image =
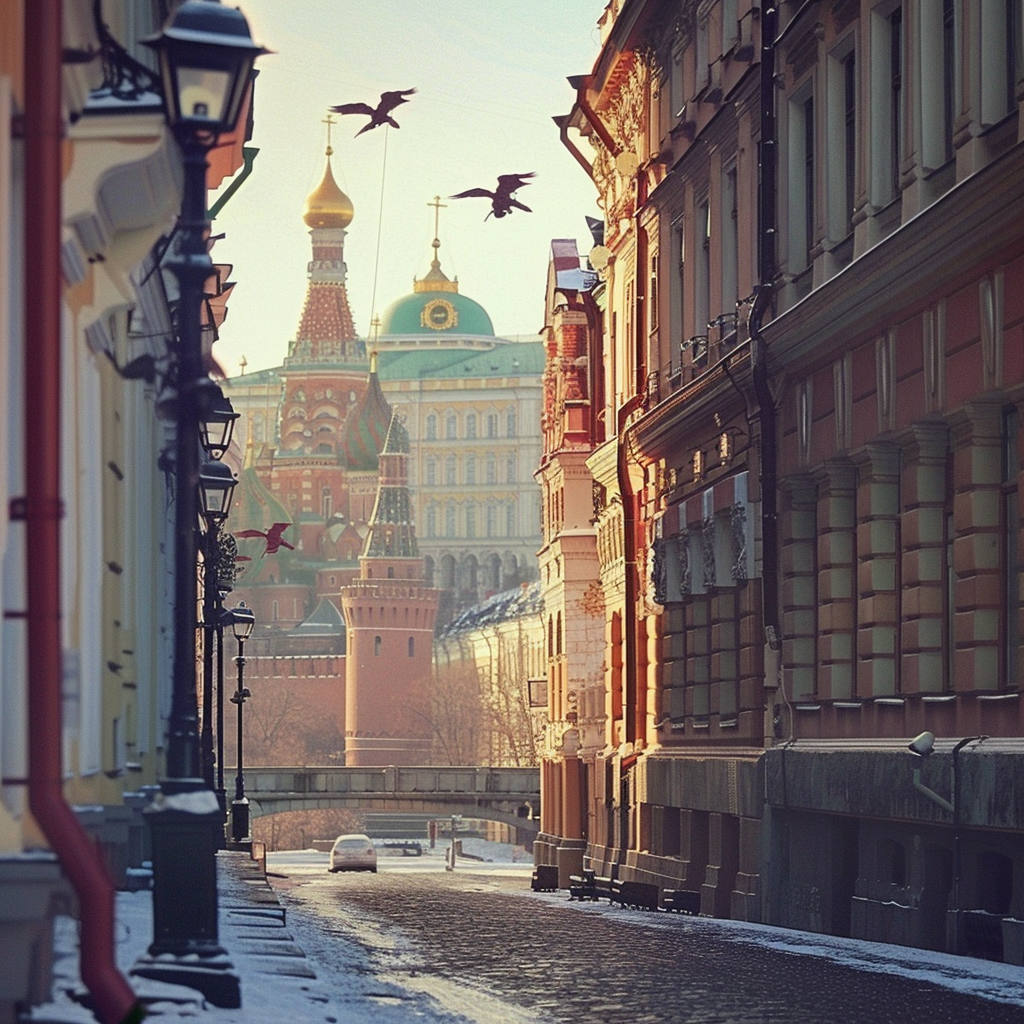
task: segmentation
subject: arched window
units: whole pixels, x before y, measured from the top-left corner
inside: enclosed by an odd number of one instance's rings
[[[514,454],[512,454],[507,457],[506,464],[506,477],[508,483],[516,483],[516,458]]]
[[[456,459],[454,455],[448,455],[445,460],[445,485],[451,486],[456,484]]]
[[[476,504],[471,502],[467,505],[465,514],[466,532],[466,537],[471,539],[475,538],[477,533],[476,512]]]
[[[434,459],[428,459],[426,462],[426,486],[436,486],[437,480],[437,461]]]
[[[427,507],[426,516],[426,534],[428,538],[433,538],[437,536],[437,506],[433,504]]]
[[[465,482],[467,485],[476,484],[477,470],[477,460],[475,455],[469,453],[465,460]]]
[[[477,436],[477,417],[475,413],[468,413],[466,417],[466,437],[469,439],[475,439]]]
[[[511,537],[516,536],[516,511],[514,502],[509,502],[506,507],[506,536]]]
[[[498,417],[496,413],[489,413],[486,420],[487,426],[487,438],[496,438],[498,435]]]
[[[382,637],[378,635],[374,637],[374,656],[380,656],[382,652]]]
[[[395,571],[393,566],[389,566],[387,569],[387,579],[393,579]]]
[[[457,436],[457,418],[455,414],[450,414],[446,417],[445,426],[445,433],[446,439],[455,439]]]
[[[486,514],[486,536],[491,539],[497,535],[497,506],[493,501],[487,505]]]
[[[507,414],[507,437],[512,438],[516,436],[516,413],[514,409],[510,409]]]
[[[491,484],[496,483],[496,457],[492,454],[487,456],[486,463],[486,483]]]
[[[414,657],[415,653],[414,637],[409,635],[408,640],[408,657]]]
[[[426,420],[426,438],[429,440],[437,440],[438,420],[435,414],[431,413]]]
[[[456,535],[456,510],[454,502],[450,502],[446,505],[445,512],[445,536],[453,539]]]

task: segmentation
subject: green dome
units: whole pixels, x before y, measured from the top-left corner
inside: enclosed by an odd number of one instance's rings
[[[380,332],[382,338],[395,335],[417,335],[435,338],[464,335],[494,336],[493,324],[485,309],[477,302],[452,290],[418,290],[397,300],[386,309],[382,317]]]

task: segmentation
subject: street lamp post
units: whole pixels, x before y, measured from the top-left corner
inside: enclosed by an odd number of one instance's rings
[[[244,654],[244,646],[251,634],[255,624],[255,613],[243,603],[229,612],[232,629],[238,645],[238,654],[235,660],[237,665],[237,689],[230,699],[237,706],[237,748],[236,763],[235,796],[231,806],[232,840],[236,843],[251,841],[249,807],[244,787],[243,726],[243,709],[246,699],[252,694],[244,685],[244,668],[246,661]]]
[[[953,823],[953,871],[952,886],[953,908],[953,954],[960,955],[963,943],[962,912],[960,893],[961,863],[961,832],[962,818],[959,761],[960,752],[970,743],[986,739],[986,735],[961,738],[952,749],[950,799],[946,799],[921,782],[921,767],[913,768],[912,784],[916,790],[935,804],[952,815]],[[909,745],[910,751],[916,756],[923,759],[930,757],[934,749],[935,736],[927,730],[914,738]]]
[[[218,609],[220,588],[219,572],[220,554],[219,528],[229,511],[232,494],[237,481],[224,462],[210,460],[204,465],[199,475],[199,481],[202,515],[206,527],[203,545],[203,607],[202,624],[204,637],[203,652],[203,708],[201,738],[203,777],[208,789],[214,790],[213,695],[213,641],[214,629],[219,613]],[[204,449],[206,444],[204,431]]]
[[[214,273],[208,249],[206,154],[222,133],[234,130],[250,84],[255,58],[266,51],[252,41],[244,14],[215,0],[188,0],[176,8],[158,35],[143,41],[158,52],[167,120],[183,155],[183,191],[174,258],[167,264],[179,282],[175,371],[177,433],[175,445],[174,596],[174,653],[165,778],[147,815],[152,835],[154,936],[146,957],[137,962],[133,973],[196,987],[215,1006],[238,1007],[241,1000],[238,978],[218,941],[216,857],[223,820],[216,798],[203,779],[197,721],[195,655],[197,486],[199,482],[199,422],[216,407],[217,390],[204,369],[201,320],[204,282]]]

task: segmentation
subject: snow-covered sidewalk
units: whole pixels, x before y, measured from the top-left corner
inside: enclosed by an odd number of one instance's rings
[[[397,998],[393,1005],[382,1005],[379,991],[369,992],[357,969],[343,977],[322,978],[293,937],[286,920],[284,909],[264,879],[253,879],[252,863],[246,853],[224,852],[218,853],[219,938],[241,981],[241,1008],[231,1009],[212,1007],[196,990],[129,975],[130,984],[146,1007],[148,1018],[203,1020],[204,1024],[279,1024],[290,1020],[306,1024],[364,1024],[370,1017],[381,1024],[428,1024],[460,1020],[440,1009],[433,1012],[428,1000]],[[79,977],[77,922],[70,917],[59,918],[55,936],[55,978],[53,1002],[35,1008],[29,1019],[37,1024],[96,1024],[96,1017],[77,1000],[85,993]],[[152,942],[153,927],[151,891],[117,893],[117,964],[126,975]]]

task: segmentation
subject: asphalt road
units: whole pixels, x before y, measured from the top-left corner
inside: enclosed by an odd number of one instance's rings
[[[402,1000],[404,992],[430,997],[448,1012],[479,1024],[579,1024],[584,1021],[617,1024],[899,1024],[920,1021],[930,1024],[1020,1024],[1024,1017],[1024,972],[1015,968],[894,948],[668,914],[630,911],[599,904],[570,903],[565,893],[531,894],[528,866],[501,868],[463,862],[450,873],[437,860],[381,858],[379,873],[328,875],[321,865],[270,865],[269,870],[289,877],[271,878],[289,909],[289,921],[311,958],[327,959],[330,971],[354,971],[379,983],[382,1001]],[[997,998],[982,998],[963,988],[989,992]]]

